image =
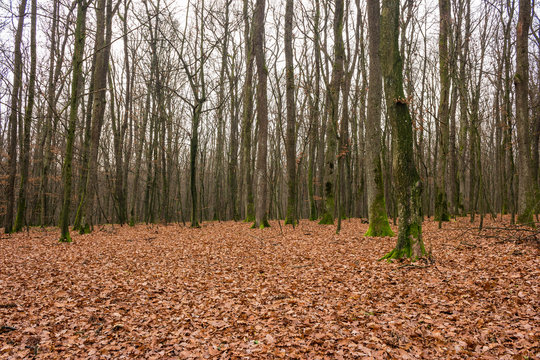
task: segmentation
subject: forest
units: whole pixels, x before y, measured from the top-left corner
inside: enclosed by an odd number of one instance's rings
[[[57,0],[0,0],[0,224],[0,358],[313,358],[459,358],[530,359],[540,356],[540,230],[540,6],[529,0]]]

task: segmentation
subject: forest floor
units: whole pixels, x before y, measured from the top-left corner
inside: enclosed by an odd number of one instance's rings
[[[105,226],[90,235],[73,234],[73,244],[58,243],[58,229],[35,230],[15,235],[0,234],[0,359],[37,358],[47,359],[198,358],[256,358],[341,359],[361,358],[386,359],[464,359],[540,359],[540,254],[538,232],[510,230],[508,222],[485,220],[482,232],[467,217],[443,224],[442,231],[431,221],[424,222],[424,237],[427,249],[431,249],[435,263],[380,262],[376,261],[394,247],[395,238],[365,238],[367,225],[358,220],[344,220],[341,234],[335,235],[335,226],[323,226],[306,220],[294,229],[274,221],[268,229],[250,229],[250,223],[210,222],[197,229],[174,225]]]

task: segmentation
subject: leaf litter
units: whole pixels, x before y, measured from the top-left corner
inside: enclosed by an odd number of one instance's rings
[[[303,221],[294,229],[274,221],[268,229],[250,229],[250,223],[210,222],[197,229],[174,225],[107,226],[89,235],[73,234],[73,244],[59,244],[57,229],[32,229],[26,233],[2,236],[0,242],[0,359],[38,358],[43,359],[72,358],[105,359],[139,358],[160,359],[277,359],[437,359],[529,359],[540,358],[540,266],[538,233],[509,226],[509,219],[494,221],[486,218],[482,232],[466,218],[460,218],[437,228],[436,222],[426,221],[423,226],[426,247],[432,251],[433,261],[387,263],[376,261],[394,246],[395,238],[368,238],[363,236],[369,226],[356,219],[344,221],[342,232],[336,236],[334,227]]]

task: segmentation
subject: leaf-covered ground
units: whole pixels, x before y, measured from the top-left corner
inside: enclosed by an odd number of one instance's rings
[[[0,358],[86,358],[90,359],[153,358],[248,358],[349,359],[353,358],[498,359],[540,359],[540,261],[537,232],[489,228],[481,232],[464,218],[444,225],[441,231],[434,222],[426,222],[424,228],[426,248],[432,248],[435,264],[386,263],[376,261],[394,246],[395,238],[364,238],[368,226],[357,220],[345,220],[341,234],[336,235],[334,228],[303,220],[296,229],[273,221],[269,230],[250,229],[247,223],[205,223],[201,230],[176,225],[162,226],[106,227],[89,235],[74,235],[72,244],[58,244],[58,231],[33,229],[28,233],[0,237]],[[494,228],[510,226],[486,219],[484,226]]]

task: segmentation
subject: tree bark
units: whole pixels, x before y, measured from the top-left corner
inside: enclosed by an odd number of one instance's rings
[[[55,71],[56,40],[58,28],[58,0],[53,0],[53,6],[51,32],[51,39],[49,57],[49,67],[47,95],[47,109],[45,117],[45,123],[43,131],[43,139],[40,146],[41,161],[42,159],[40,178],[40,226],[45,227],[48,222],[48,198],[47,194],[48,188],[48,176],[50,166],[52,129],[53,119],[56,117],[55,110],[56,103],[55,98],[55,86],[57,82],[59,71]],[[58,59],[57,63],[62,60]]]
[[[5,233],[10,233],[13,229],[13,220],[15,200],[15,184],[17,165],[17,134],[19,110],[19,102],[22,80],[22,60],[21,47],[25,13],[26,7],[26,0],[21,0],[19,7],[19,12],[17,29],[15,37],[14,56],[14,68],[13,72],[14,76],[11,97],[9,124],[10,124],[8,153],[9,163],[8,167],[9,169],[8,184],[6,190],[6,196],[8,201],[7,210],[5,221]]]
[[[109,72],[108,76],[110,85],[109,90],[111,99],[110,104],[110,112],[113,137],[113,147],[115,163],[114,176],[114,192],[115,208],[117,223],[121,225],[125,224],[127,220],[127,206],[124,194],[124,184],[123,171],[124,169],[123,160],[124,137],[127,126],[127,118],[115,113],[116,91],[112,76]]]
[[[314,180],[317,168],[316,157],[316,151],[319,146],[317,140],[319,132],[320,118],[320,76],[321,72],[320,55],[320,38],[319,34],[320,16],[320,5],[319,0],[315,0],[314,35],[313,41],[314,45],[315,68],[314,71],[315,83],[313,91],[314,96],[310,103],[310,128],[308,178],[308,187],[310,211],[309,219],[313,221],[317,219],[318,215],[317,207],[317,203],[315,199],[315,182]],[[322,142],[322,138],[319,141]]]
[[[78,116],[78,108],[80,92],[80,83],[82,80],[82,68],[86,30],[86,12],[88,4],[83,0],[77,0],[77,16],[75,34],[75,45],[72,66],[72,83],[70,101],[70,108],[68,130],[66,140],[66,145],[65,158],[63,168],[63,183],[64,189],[63,202],[60,221],[61,234],[60,239],[61,242],[71,242],[71,238],[69,232],[69,216],[71,204],[72,166],[74,138],[75,138],[75,129]]]
[[[109,68],[109,62],[112,32],[112,0],[99,0],[96,9],[97,26],[96,37],[96,62],[93,105],[90,144],[90,149],[88,167],[88,175],[86,189],[86,195],[84,198],[84,210],[81,224],[82,224],[81,232],[88,233],[92,231],[95,220],[95,197],[97,193],[98,179],[97,173],[99,145],[101,136],[101,129],[103,124],[106,101],[107,76]]]
[[[233,66],[227,68],[230,85],[230,115],[231,119],[230,130],[230,155],[228,172],[230,189],[229,193],[230,197],[229,205],[231,209],[231,216],[234,221],[238,221],[240,217],[238,206],[238,128],[238,108],[239,101],[237,100],[238,96],[238,75],[233,64]]]
[[[368,0],[367,13],[368,11],[369,33],[369,86],[366,131],[366,140],[369,145],[367,149],[367,167],[366,172],[368,197],[369,227],[365,235],[368,236],[393,236],[394,234],[390,227],[387,216],[380,155],[381,151],[381,108],[382,84],[380,54],[380,5],[379,0]]]
[[[225,5],[224,35],[223,36],[221,51],[221,64],[219,86],[218,100],[219,102],[217,112],[218,130],[216,142],[216,171],[215,180],[216,182],[214,196],[215,205],[214,208],[214,220],[223,220],[224,216],[223,211],[223,192],[224,188],[223,184],[224,170],[224,144],[225,122],[225,76],[227,71],[229,19],[229,12],[230,0],[226,0]]]
[[[95,71],[97,55],[96,57],[97,49],[96,44],[94,44],[94,50],[92,58],[92,62],[90,72],[90,84],[88,93],[89,93],[88,99],[86,104],[82,104],[83,109],[82,116],[85,120],[84,129],[84,138],[82,148],[81,170],[79,178],[78,199],[78,204],[72,230],[81,230],[81,226],[83,218],[85,202],[85,198],[87,191],[88,166],[90,149],[92,113],[94,94]],[[84,84],[84,79],[82,81]]]
[[[468,145],[467,133],[469,132],[469,125],[468,110],[469,104],[467,86],[467,77],[466,70],[469,54],[469,47],[471,30],[470,7],[470,0],[465,0],[466,4],[465,15],[465,32],[463,35],[463,45],[461,46],[459,78],[460,78],[459,90],[460,102],[460,145],[459,149],[460,185],[460,206],[462,214],[465,215],[465,199],[464,195],[466,194],[466,169],[467,171],[466,157]]]
[[[514,78],[514,82],[516,94],[516,120],[518,139],[519,188],[518,189],[518,216],[517,221],[521,224],[534,225],[533,214],[535,208],[537,195],[537,187],[536,179],[533,179],[531,151],[531,145],[528,103],[529,68],[528,53],[528,40],[531,18],[531,4],[530,0],[519,0],[519,11],[516,35],[516,72]]]
[[[390,259],[406,257],[415,259],[426,254],[422,238],[420,208],[421,182],[414,163],[413,150],[412,123],[407,100],[404,95],[402,74],[403,66],[398,44],[399,32],[399,0],[383,0],[381,23],[381,61],[384,80],[387,111],[392,127],[394,147],[393,156],[393,164],[397,197],[398,201],[399,223],[397,243],[395,248],[382,258],[390,260]]]
[[[251,139],[253,108],[253,68],[254,62],[252,36],[248,13],[248,8],[249,0],[244,0],[243,6],[244,28],[245,55],[246,59],[246,72],[243,90],[242,139],[242,152],[241,156],[242,172],[242,181],[244,193],[244,202],[245,222],[251,222],[255,220],[255,214],[252,178],[251,165]]]
[[[21,174],[17,209],[17,213],[13,230],[15,232],[21,231],[25,221],[27,197],[27,189],[30,161],[30,136],[34,106],[36,78],[37,55],[36,50],[37,4],[36,0],[32,0],[31,5],[31,38],[30,51],[31,61],[28,88],[28,98],[24,116],[22,157],[21,168]]]
[[[339,100],[343,76],[344,60],[343,24],[344,8],[344,4],[343,0],[336,0],[335,4],[334,21],[334,62],[332,72],[332,80],[330,86],[328,98],[329,102],[328,107],[330,123],[327,126],[327,147],[325,157],[324,184],[325,210],[319,224],[333,224],[335,215],[335,190],[336,176],[335,172],[336,150],[337,145],[339,113]]]
[[[126,154],[126,159],[121,175],[122,181],[119,181],[117,188],[117,195],[120,209],[119,222],[124,223],[128,221],[128,195],[127,191],[128,177],[128,172],[131,155],[132,141],[133,138],[131,130],[131,126],[132,120],[131,116],[132,112],[132,71],[129,59],[128,43],[129,39],[128,28],[127,26],[129,6],[130,2],[126,1],[124,4],[124,14],[122,18],[122,23],[124,35],[123,38],[124,63],[125,71],[126,91],[125,98],[124,113],[123,117],[124,119],[122,131],[122,138],[127,131],[128,123],[130,128],[130,134]]]
[[[268,227],[267,212],[267,148],[268,126],[267,82],[268,72],[265,62],[264,45],[264,33],[265,29],[264,22],[265,0],[257,0],[253,20],[254,26],[253,37],[253,47],[258,76],[257,91],[257,119],[258,129],[256,175],[257,196],[255,220],[254,227],[259,228]]]
[[[440,23],[439,38],[439,57],[440,95],[438,113],[439,132],[437,137],[439,146],[438,150],[437,169],[436,201],[435,212],[435,220],[439,222],[439,229],[442,221],[449,221],[447,194],[447,173],[449,142],[449,105],[450,87],[449,64],[449,42],[451,18],[451,5],[449,0],[439,0]]]
[[[286,136],[287,182],[287,210],[285,224],[292,224],[294,226],[297,221],[297,206],[296,201],[297,195],[296,172],[296,116],[295,95],[294,74],[293,55],[292,36],[293,22],[294,0],[287,0],[286,2],[284,39],[285,45],[286,79],[286,103],[287,113]]]

